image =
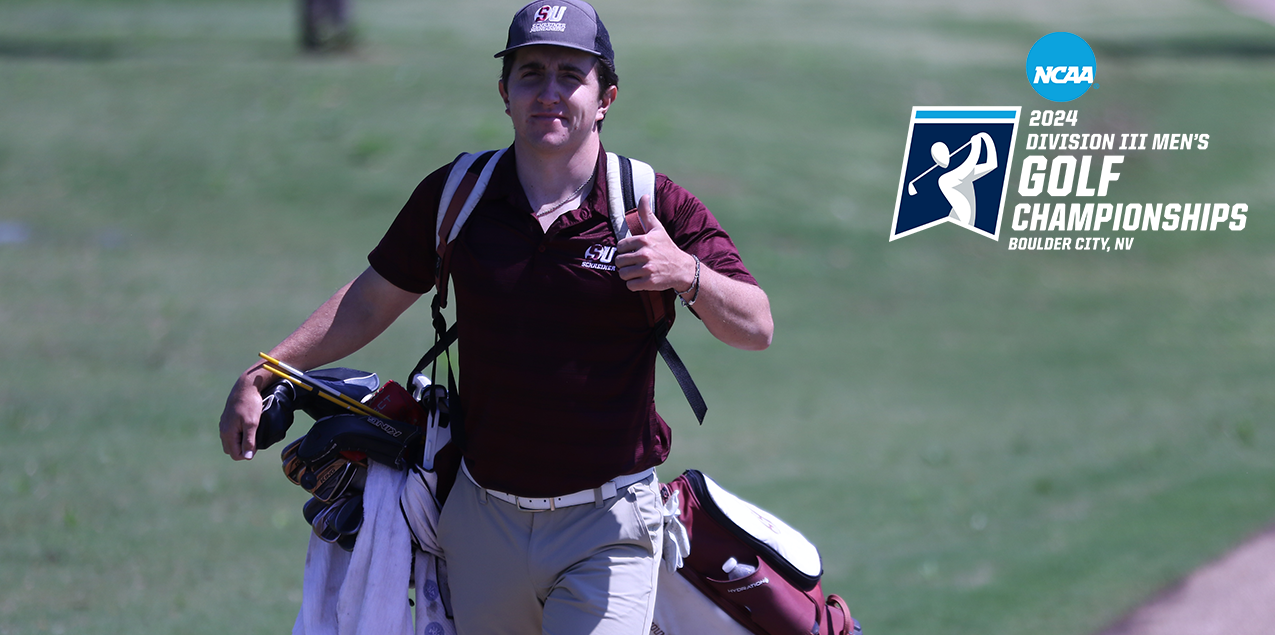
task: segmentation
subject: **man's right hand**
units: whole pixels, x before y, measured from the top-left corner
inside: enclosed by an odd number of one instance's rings
[[[260,391],[266,379],[261,373],[267,373],[259,365],[245,372],[238,378],[227,399],[219,424],[223,451],[235,460],[250,460],[256,452],[256,432],[262,412],[262,399]]]

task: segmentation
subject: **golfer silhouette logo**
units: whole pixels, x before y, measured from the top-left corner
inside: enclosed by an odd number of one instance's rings
[[[957,149],[958,153],[966,147],[970,148],[966,159],[957,167],[939,176],[937,180],[940,191],[952,207],[950,215],[955,221],[974,227],[974,216],[976,212],[974,182],[997,167],[995,143],[987,133],[981,132],[972,137],[964,146]],[[931,155],[935,162],[935,167],[948,167],[952,156],[946,144],[940,141],[931,145]],[[915,194],[914,185],[909,184],[909,194]],[[981,164],[979,158],[985,148],[985,158]]]
[[[894,240],[944,222],[952,222],[993,239],[998,239],[1001,214],[1008,182],[1007,166],[1011,161],[1020,108],[952,108],[934,109],[914,108],[890,239]],[[928,148],[928,156],[922,149],[913,154],[913,148]],[[1002,155],[1006,157],[1004,164],[999,160]]]

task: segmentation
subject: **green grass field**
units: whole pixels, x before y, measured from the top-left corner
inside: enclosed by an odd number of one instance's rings
[[[710,402],[709,420],[698,428],[670,378],[661,378],[661,410],[675,427],[676,445],[663,479],[694,466],[799,527],[822,548],[826,590],[844,595],[869,634],[1089,633],[1275,518],[1274,323],[1274,186],[1275,29],[1203,0],[807,2],[598,2],[618,52],[621,94],[602,136],[609,149],[644,159],[700,195],[723,221],[773,301],[777,335],[770,351],[744,354],[717,343],[684,314],[673,338]],[[233,378],[353,275],[419,179],[460,152],[504,145],[511,137],[495,89],[505,31],[517,3],[355,0],[362,44],[354,56],[306,57],[297,53],[290,3],[198,0],[7,1],[0,6],[0,446],[0,633],[277,633],[289,630],[298,607],[307,530],[299,509],[307,496],[281,477],[274,448],[245,465],[222,456],[215,423]],[[1075,103],[1085,132],[1209,132],[1210,151],[1130,156],[1120,184],[1120,201],[1246,201],[1252,210],[1243,233],[1141,234],[1126,253],[1023,253],[948,225],[887,243],[909,113],[912,105],[1049,105],[1024,82],[1023,59],[1036,38],[1061,29],[1086,37],[1098,53],[1100,86]],[[400,380],[432,337],[424,305],[346,363]]]

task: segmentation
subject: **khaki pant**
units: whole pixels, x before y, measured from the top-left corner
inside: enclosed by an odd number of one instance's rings
[[[450,494],[439,519],[438,536],[445,553],[458,635],[649,635],[663,543],[658,481],[654,476],[623,489],[600,506],[588,504],[549,511],[522,511],[515,505],[489,497],[462,473]]]

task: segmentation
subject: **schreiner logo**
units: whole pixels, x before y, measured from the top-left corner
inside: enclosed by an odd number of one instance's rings
[[[616,247],[603,244],[593,244],[585,252],[583,261],[581,264],[583,267],[605,271],[616,271],[616,267],[612,264],[616,253]]]
[[[556,6],[544,5],[537,12],[535,22],[542,22],[547,21],[552,22],[560,22],[565,13],[565,6]]]
[[[372,425],[382,430],[393,437],[397,438],[402,435],[402,431],[397,429],[385,422],[373,417],[366,417],[366,420]]]
[[[537,12],[531,28],[530,32],[551,31],[564,32],[567,26],[561,22],[565,14],[566,6],[550,5],[543,5]]]
[[[732,589],[727,590],[728,593],[738,593],[750,590],[760,586],[768,583],[769,581],[768,577],[767,577],[743,587]]]
[[[1056,32],[1040,38],[1029,51],[1026,61],[1026,73],[1034,90],[1044,98],[1057,102],[1071,101],[1081,96],[1091,87],[1096,87],[1095,79],[1096,59],[1092,49],[1083,38],[1068,32]]]
[[[755,509],[750,509],[756,517],[758,521],[770,531],[773,533],[780,533],[771,518],[767,516]]]

